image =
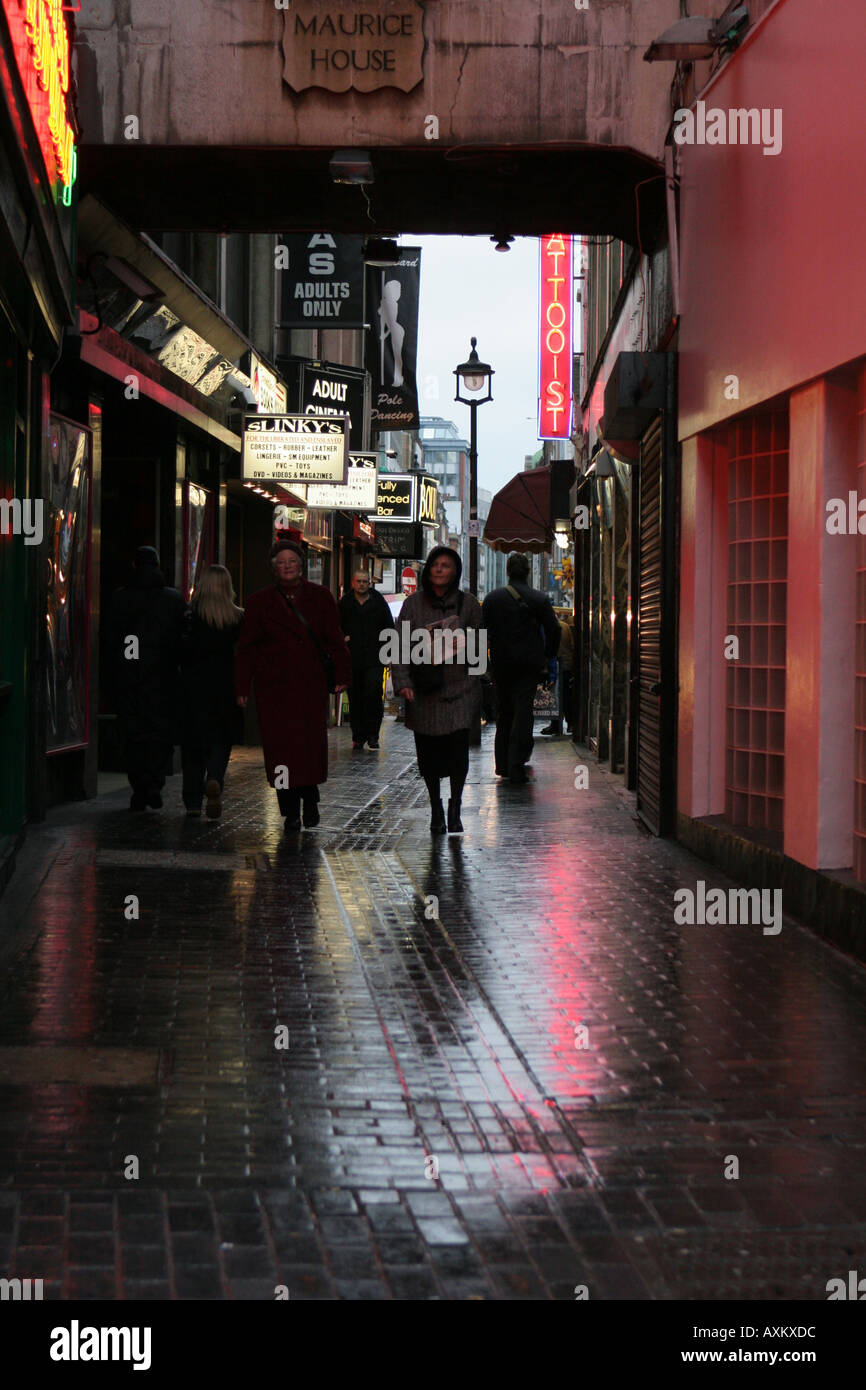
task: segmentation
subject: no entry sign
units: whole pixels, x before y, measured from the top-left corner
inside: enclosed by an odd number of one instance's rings
[[[415,593],[417,589],[417,576],[415,571],[410,566],[403,569],[401,577],[402,583],[402,589],[405,595],[409,595]]]

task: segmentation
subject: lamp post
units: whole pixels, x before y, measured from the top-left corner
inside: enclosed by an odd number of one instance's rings
[[[491,379],[494,372],[490,365],[479,361],[476,349],[477,339],[472,336],[470,357],[453,371],[457,379],[455,400],[469,405],[471,412],[470,443],[470,522],[469,527],[470,591],[477,596],[478,584],[478,529],[477,506],[477,406],[492,400]],[[460,394],[461,381],[466,393],[466,397]],[[486,396],[481,394],[486,388]]]

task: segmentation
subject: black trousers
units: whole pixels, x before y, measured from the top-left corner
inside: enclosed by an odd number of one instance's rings
[[[493,670],[497,702],[497,717],[494,750],[495,769],[498,774],[510,776],[521,773],[533,750],[533,702],[539,676],[538,670],[533,666],[499,666]]]
[[[349,711],[353,742],[377,741],[384,713],[383,692],[383,668],[378,662],[374,665],[352,669],[352,683],[349,690]]]
[[[171,766],[173,743],[151,738],[137,740],[127,739],[125,743],[125,752],[128,779],[134,793],[144,797],[149,797],[158,794],[162,789]]]
[[[224,741],[216,741],[208,748],[198,745],[182,744],[183,800],[187,809],[200,810],[206,781],[213,779],[219,782],[221,791],[224,784],[225,772],[231,755],[231,744]]]

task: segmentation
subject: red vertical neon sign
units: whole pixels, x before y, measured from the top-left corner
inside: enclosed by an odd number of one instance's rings
[[[572,398],[573,262],[571,237],[554,234],[543,237],[540,244],[539,408],[538,421],[538,438],[543,439],[561,439],[571,437]]]

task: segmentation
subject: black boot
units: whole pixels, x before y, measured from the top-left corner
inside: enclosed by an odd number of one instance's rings
[[[301,826],[300,813],[300,794],[298,790],[281,789],[277,791],[280,812],[285,817],[285,832],[293,832],[299,830]]]
[[[446,825],[444,809],[441,798],[431,803],[431,818],[430,827],[431,833],[438,834],[446,832]]]
[[[447,826],[448,833],[463,833],[463,828],[460,817],[461,807],[461,803],[459,799],[450,798],[448,803]]]
[[[305,828],[312,828],[320,824],[320,816],[318,808],[319,794],[318,787],[303,788],[302,794],[303,802],[303,824]]]

